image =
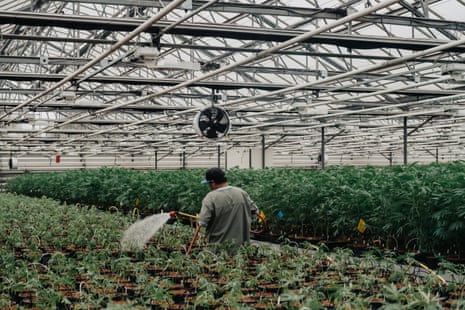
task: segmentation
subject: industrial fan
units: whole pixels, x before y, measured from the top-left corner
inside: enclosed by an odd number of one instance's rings
[[[199,135],[209,139],[215,139],[223,137],[228,134],[231,126],[229,116],[225,110],[221,108],[212,106],[199,111],[194,119],[194,127],[196,131]]]

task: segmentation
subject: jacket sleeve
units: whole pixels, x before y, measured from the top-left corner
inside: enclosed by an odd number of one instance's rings
[[[213,215],[212,208],[213,210],[213,206],[208,196],[208,195],[203,199],[201,209],[198,218],[199,225],[203,227],[207,227],[211,220]]]
[[[244,195],[251,212],[251,213],[254,217],[255,213],[259,212],[259,209],[255,202],[251,199],[248,193],[244,191]]]

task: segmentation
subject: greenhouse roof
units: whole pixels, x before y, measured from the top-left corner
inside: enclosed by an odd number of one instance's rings
[[[420,153],[433,155],[439,151],[458,156],[463,153],[465,144],[465,4],[462,0],[312,1],[179,1],[120,0],[24,1],[0,0],[0,147],[2,154],[54,154],[58,150],[64,154],[121,154],[129,156],[159,150],[181,149],[188,153],[214,153],[220,143],[223,147],[274,147],[283,154],[329,154],[336,157],[345,154],[378,154],[387,157],[393,154]],[[195,129],[196,114],[209,107],[223,108],[229,116],[231,128],[226,136],[219,139],[202,138]]]

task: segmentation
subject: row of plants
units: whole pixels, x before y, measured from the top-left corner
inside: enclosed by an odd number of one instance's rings
[[[458,161],[447,163],[385,167],[334,167],[324,170],[274,169],[252,170],[230,169],[227,173],[231,184],[244,188],[265,212],[272,235],[300,236],[327,241],[348,240],[355,242],[381,245],[390,249],[433,252],[437,255],[454,255],[458,257],[465,255],[465,240],[462,236],[465,229],[465,163]],[[7,182],[5,190],[38,197],[46,196],[70,203],[84,203],[106,209],[113,206],[130,213],[136,208],[144,215],[170,210],[176,210],[194,214],[198,213],[202,198],[209,189],[199,183],[204,174],[203,170],[157,171],[145,172],[113,168],[105,168],[97,170],[88,170],[22,175]],[[362,234],[358,229],[359,220],[364,220],[366,229]]]
[[[444,262],[438,272],[449,275],[447,282],[435,274],[424,274],[410,254],[400,259],[393,255],[381,255],[373,250],[356,259],[350,250],[339,248],[331,251],[305,242],[300,248],[286,238],[278,247],[249,245],[234,248],[227,244],[217,247],[206,247],[201,234],[191,254],[186,254],[186,248],[193,235],[194,228],[180,223],[165,226],[154,236],[143,250],[120,251],[120,239],[123,232],[136,219],[121,213],[104,211],[80,205],[60,204],[55,200],[2,193],[0,197],[0,257],[0,309],[42,309],[242,309],[462,309],[465,305],[465,269],[460,265]]]
[[[165,171],[151,171],[147,172],[120,168],[103,168],[99,169],[70,170],[61,172],[41,173],[27,173],[6,181],[5,190],[11,192],[36,197],[46,196],[66,203],[81,203],[107,209],[111,206],[115,206],[121,211],[130,212],[136,207],[145,214],[158,213],[162,210],[173,210],[181,207],[185,209],[190,207],[193,202],[198,204],[202,198],[197,195],[206,188],[199,183],[204,174],[199,170]]]

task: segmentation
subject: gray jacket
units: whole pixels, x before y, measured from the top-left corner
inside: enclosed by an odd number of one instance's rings
[[[252,212],[258,210],[255,204],[246,192],[240,188],[232,186],[226,186],[209,192],[204,198],[199,216],[199,224],[206,227],[206,234],[207,242],[212,243],[219,243],[230,240],[240,244],[250,241],[250,229],[252,218]]]

